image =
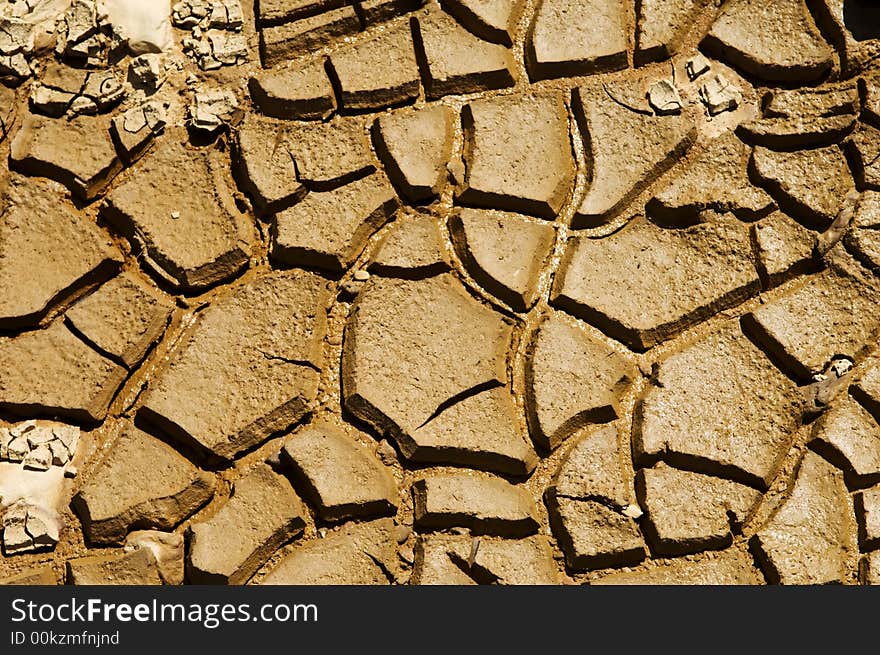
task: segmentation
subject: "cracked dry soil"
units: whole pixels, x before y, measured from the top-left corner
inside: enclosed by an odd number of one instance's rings
[[[866,0],[182,0],[0,0],[0,390],[0,584],[874,584],[880,578],[880,14]]]

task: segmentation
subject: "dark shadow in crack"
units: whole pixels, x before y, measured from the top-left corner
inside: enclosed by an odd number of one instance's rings
[[[857,42],[874,39],[880,39],[880,0],[844,0],[843,7],[843,21],[846,28]]]

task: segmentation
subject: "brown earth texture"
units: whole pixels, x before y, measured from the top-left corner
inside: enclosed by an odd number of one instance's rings
[[[880,3],[862,0],[0,0],[0,359],[0,584],[874,584],[880,576]]]

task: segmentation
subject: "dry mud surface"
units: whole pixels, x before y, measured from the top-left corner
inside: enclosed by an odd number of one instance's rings
[[[867,0],[264,0],[108,1],[0,0],[0,393],[0,584],[870,584],[880,580],[880,134],[880,6]]]

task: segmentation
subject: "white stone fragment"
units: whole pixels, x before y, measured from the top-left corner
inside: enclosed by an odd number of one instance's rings
[[[195,92],[193,102],[190,107],[189,112],[190,123],[193,128],[206,131],[213,131],[232,119],[238,108],[238,102],[233,92],[227,89],[208,89]]]
[[[25,469],[40,471],[47,471],[52,464],[52,452],[47,444],[42,444],[30,450],[23,460],[23,465]]]
[[[715,75],[706,82],[700,89],[699,94],[710,115],[714,116],[727,111],[731,111],[737,108],[742,100],[741,92],[719,75]]]
[[[152,53],[140,55],[132,59],[129,65],[129,81],[137,88],[145,90],[149,93],[153,93],[161,87],[165,80],[165,75],[161,58],[158,54]]]
[[[681,113],[682,107],[682,102],[679,94],[671,79],[661,79],[651,84],[648,89],[647,95],[649,103],[657,115],[673,115]]]
[[[133,54],[156,53],[169,50],[173,44],[170,4],[169,0],[105,0],[109,19],[115,29],[126,41],[129,49]]]
[[[704,55],[698,53],[686,62],[686,71],[688,76],[691,81],[695,80],[703,74],[709,71],[710,67],[710,63]]]
[[[58,542],[61,525],[61,519],[57,512],[37,505],[21,501],[10,506],[3,517],[3,540],[4,550],[7,555],[50,549]]]

